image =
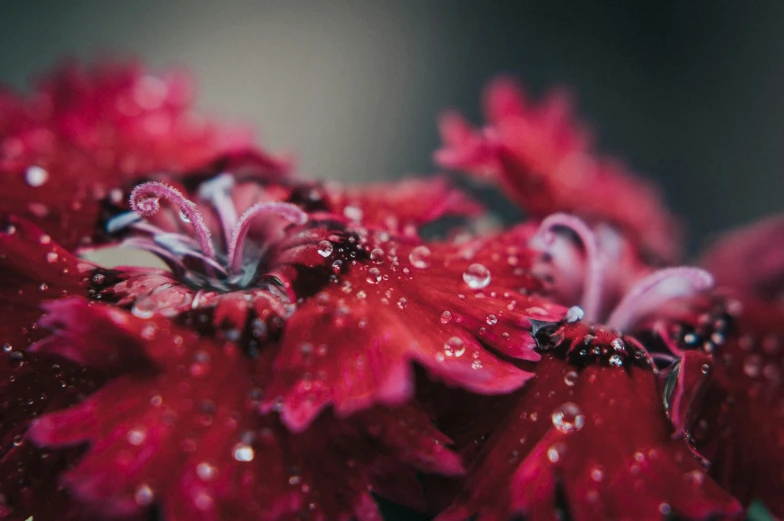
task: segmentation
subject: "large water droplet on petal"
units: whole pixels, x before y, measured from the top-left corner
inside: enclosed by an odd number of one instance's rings
[[[29,186],[34,187],[39,187],[46,183],[49,176],[48,171],[38,165],[34,165],[27,168],[25,172],[25,181]]]
[[[585,417],[578,405],[572,402],[566,402],[554,410],[551,416],[553,425],[560,431],[564,433],[571,433],[576,432],[582,429],[585,423]]]
[[[244,443],[240,443],[235,445],[233,451],[233,456],[236,461],[243,462],[249,462],[253,460],[255,456],[254,450],[251,446]]]
[[[334,248],[332,243],[328,241],[324,240],[318,243],[317,251],[321,256],[325,258],[330,256],[333,252]]]
[[[380,282],[382,278],[381,271],[377,268],[373,267],[368,270],[367,282],[372,284],[376,284]]]
[[[378,264],[383,262],[385,258],[385,251],[380,248],[376,248],[371,251],[370,255],[370,259],[374,262]]]
[[[408,258],[412,265],[414,267],[418,269],[427,269],[430,265],[430,259],[431,251],[425,246],[416,246],[410,253]]]
[[[447,357],[454,357],[456,358],[461,356],[465,353],[466,349],[464,342],[461,338],[457,337],[450,337],[444,345],[444,352]]]
[[[441,314],[440,319],[441,323],[445,325],[451,322],[452,320],[452,314],[450,311],[446,310]]]
[[[468,266],[463,274],[463,281],[472,289],[477,290],[485,288],[490,284],[491,278],[490,270],[482,264],[475,263]]]

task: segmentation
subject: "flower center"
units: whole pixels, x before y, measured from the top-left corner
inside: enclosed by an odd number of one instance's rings
[[[223,174],[199,186],[198,197],[211,207],[217,220],[223,240],[217,244],[197,204],[186,198],[178,189],[159,182],[147,182],[137,186],[130,194],[131,211],[114,217],[107,224],[108,233],[128,231],[133,233],[123,241],[123,245],[148,251],[158,256],[188,283],[197,287],[225,291],[244,288],[254,283],[259,265],[267,252],[285,234],[283,226],[273,226],[278,220],[274,217],[281,217],[296,225],[304,224],[308,219],[307,214],[294,204],[280,202],[262,202],[252,205],[240,217],[232,197],[233,177]],[[160,211],[162,198],[179,210],[179,219],[185,224],[184,231],[167,231],[145,219],[150,218]],[[253,234],[253,240],[248,240],[252,225],[261,216],[269,221],[262,231]]]

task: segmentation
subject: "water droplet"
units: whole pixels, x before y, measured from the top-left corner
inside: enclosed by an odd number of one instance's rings
[[[186,223],[190,223],[191,222],[190,220],[185,212],[181,210],[179,213],[179,217],[181,220],[182,221]]]
[[[9,343],[5,343],[4,345],[3,343],[3,348],[4,352],[9,353],[13,350],[13,346]]]
[[[444,345],[444,352],[447,357],[454,357],[456,358],[462,356],[465,352],[466,348],[464,343],[462,339],[458,337],[450,337]]]
[[[384,261],[385,257],[385,252],[380,248],[376,248],[371,251],[370,255],[370,259],[374,262],[378,264],[382,263]]]
[[[409,260],[413,267],[420,269],[427,269],[430,265],[429,259],[432,252],[425,246],[418,246],[413,248],[409,255]]]
[[[42,291],[46,291],[48,288],[48,284],[44,283],[41,283],[39,286],[39,290]]]
[[[495,314],[489,314],[486,318],[486,323],[489,325],[493,325],[497,324],[498,320]]]
[[[571,433],[576,432],[582,429],[586,419],[578,405],[572,402],[566,402],[554,410],[551,416],[553,425],[560,431],[564,433]]]
[[[372,283],[370,284],[375,284],[379,283],[382,279],[381,271],[377,268],[373,267],[368,270],[367,282]]]
[[[615,351],[620,352],[624,351],[625,349],[625,345],[622,339],[620,338],[616,338],[611,341],[611,345]]]
[[[20,446],[24,439],[23,435],[20,434],[13,437],[12,444],[16,447]]]
[[[333,252],[334,248],[332,243],[328,241],[324,240],[319,242],[317,250],[318,254],[325,258],[330,256]]]
[[[205,481],[209,481],[213,479],[217,474],[217,468],[213,465],[206,462],[200,462],[196,468],[196,472],[200,479]]]
[[[583,309],[578,306],[573,306],[569,308],[564,318],[568,323],[572,323],[576,322],[580,320],[584,317],[584,313]]]
[[[573,371],[568,371],[564,376],[564,382],[566,385],[571,387],[574,386],[578,377],[579,376],[577,372],[572,370]]]
[[[156,307],[155,303],[153,299],[143,297],[135,301],[131,310],[132,314],[140,318],[145,319],[152,317],[155,313]]]
[[[744,372],[748,377],[752,378],[756,378],[760,373],[762,365],[762,359],[759,355],[753,354],[747,357],[744,362]]]
[[[233,455],[234,459],[240,462],[249,462],[253,460],[255,456],[255,452],[251,446],[243,443],[239,443],[233,447]]]
[[[619,355],[615,354],[611,356],[610,357],[608,361],[612,366],[620,367],[623,366],[623,361],[622,359]]]
[[[134,498],[137,504],[141,506],[148,506],[153,502],[154,498],[154,492],[149,485],[145,484],[141,484],[135,491]]]
[[[440,319],[441,323],[445,325],[452,321],[452,314],[450,311],[446,310],[441,314]]]
[[[29,186],[34,187],[39,187],[46,183],[49,176],[48,171],[38,165],[34,165],[27,168],[25,172],[25,181]]]
[[[468,266],[463,274],[463,281],[472,289],[477,290],[485,288],[490,284],[491,278],[491,274],[488,268],[481,264],[474,263]]]
[[[362,220],[363,216],[363,212],[360,208],[353,206],[346,206],[343,211],[344,216],[353,221],[358,221]]]
[[[105,279],[105,275],[104,275],[100,273],[95,273],[92,278],[92,282],[95,284],[101,284],[103,283]]]
[[[400,298],[397,302],[398,307],[402,310],[406,308],[407,304],[407,299],[405,298]]]
[[[52,251],[53,252],[48,252],[46,255],[46,261],[51,264],[52,263],[56,262],[58,258],[58,254],[56,252]]]
[[[146,438],[146,434],[143,430],[139,429],[134,429],[129,431],[127,435],[127,440],[131,445],[138,446],[144,442]]]
[[[591,469],[590,474],[592,480],[596,482],[601,482],[604,476],[603,469],[602,471],[601,467],[596,466]]]
[[[553,463],[557,463],[560,459],[566,452],[566,448],[565,444],[561,443],[556,443],[550,447],[547,451],[547,455],[549,460]]]

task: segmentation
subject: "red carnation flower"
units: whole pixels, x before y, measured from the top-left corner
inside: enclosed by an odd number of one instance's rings
[[[374,495],[451,520],[564,517],[579,519],[738,518],[749,501],[759,497],[780,516],[782,413],[779,354],[781,259],[770,238],[781,228],[777,221],[716,246],[705,262],[722,287],[712,291],[713,276],[699,268],[667,266],[678,249],[673,220],[646,184],[594,154],[584,131],[572,125],[561,97],[532,107],[506,82],[492,88],[488,108],[492,128],[476,134],[454,117],[444,127],[449,146],[437,156],[445,164],[492,175],[535,220],[492,232],[471,232],[481,207],[441,177],[351,189],[290,177],[287,163],[253,148],[231,131],[194,122],[181,79],[155,79],[136,70],[111,67],[87,73],[70,70],[54,77],[31,101],[3,95],[0,111],[15,121],[0,126],[4,147],[0,169],[12,188],[0,197],[0,291],[2,362],[0,374],[0,514],[10,519],[147,519],[381,519]],[[147,251],[166,266],[101,266],[91,261],[118,247]],[[447,239],[429,240],[423,228],[446,216],[462,218],[469,226]],[[743,273],[748,256],[765,261],[755,277]],[[587,178],[593,183],[590,198],[580,186]]]

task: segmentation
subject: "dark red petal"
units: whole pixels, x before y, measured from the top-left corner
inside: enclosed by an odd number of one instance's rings
[[[745,301],[731,333],[724,344],[717,347],[714,355],[715,359],[701,409],[694,411],[692,428],[696,446],[713,464],[711,473],[717,481],[747,504],[756,499],[761,499],[774,516],[784,517],[784,500],[780,494],[784,483],[784,316],[784,311],[758,301]]]
[[[80,401],[84,394],[91,392],[101,384],[101,379],[95,374],[59,357],[14,351],[10,353],[3,351],[0,355],[0,518],[24,521],[32,515],[41,520],[70,519],[78,513],[68,502],[57,481],[57,475],[71,465],[79,456],[80,450],[49,450],[41,449],[30,443],[27,434],[29,422],[43,414],[70,406]]]
[[[443,446],[449,441],[430,424],[428,417],[411,406],[392,409],[375,407],[343,423],[328,415],[321,416],[308,431],[292,436],[274,415],[260,415],[257,409],[265,375],[269,372],[265,356],[253,360],[243,355],[233,343],[217,343],[159,317],[145,320],[102,304],[90,305],[74,299],[50,308],[46,324],[56,330],[47,348],[122,374],[76,407],[43,416],[32,425],[31,434],[39,445],[50,447],[89,445],[84,457],[62,477],[69,490],[99,517],[133,515],[146,511],[152,503],[160,506],[166,520],[215,520],[288,519],[301,514],[320,520],[381,519],[369,494],[374,480],[400,467],[389,465],[390,461],[416,469],[453,475],[463,471],[458,458]],[[100,359],[101,352],[106,360],[126,361],[115,368]],[[148,364],[127,362],[144,357]]]
[[[445,167],[464,170],[484,176],[490,175],[503,185],[509,196],[534,217],[541,218],[556,211],[573,213],[592,223],[607,222],[617,227],[636,241],[644,252],[671,261],[677,257],[679,246],[677,224],[666,208],[653,185],[634,176],[614,159],[595,156],[588,133],[573,119],[569,98],[560,93],[555,93],[537,105],[526,104],[514,84],[505,79],[489,86],[487,100],[489,127],[480,133],[469,131],[463,122],[450,115],[442,124],[445,147],[436,154],[436,159]]]
[[[445,216],[456,216],[473,217],[481,212],[481,207],[461,191],[451,186],[444,177],[432,177],[425,179],[407,179],[397,183],[387,183],[355,188],[337,188],[327,187],[327,197],[330,210],[349,219],[360,221],[366,226],[383,228],[395,233],[412,234],[421,226]]]
[[[340,274],[326,289],[301,305],[289,320],[268,392],[267,406],[280,411],[285,423],[294,430],[303,430],[324,407],[332,405],[340,417],[377,403],[394,404],[408,399],[413,393],[411,361],[424,366],[433,378],[483,394],[506,393],[521,386],[530,375],[497,355],[533,361],[540,357],[534,350],[535,342],[529,331],[532,321],[559,321],[566,310],[527,293],[542,287],[530,273],[531,253],[524,242],[528,230],[520,227],[506,234],[457,244],[408,245],[374,242],[353,256],[370,255],[361,263],[346,252],[335,252],[335,268]]]
[[[664,413],[652,371],[634,360],[627,348],[615,350],[612,333],[585,328],[579,324],[558,333],[570,349],[572,363],[564,361],[561,353],[547,354],[537,366],[536,377],[523,391],[518,404],[487,442],[469,476],[463,491],[452,506],[437,519],[441,521],[457,521],[478,513],[478,521],[505,520],[521,514],[533,521],[551,519],[560,512],[576,520],[633,519],[659,520],[670,511],[687,519],[707,519],[717,516],[738,517],[742,511],[738,503],[713,483],[682,441],[672,440],[670,426]],[[591,338],[584,342],[584,334],[591,334]],[[598,347],[599,354],[590,354]]]
[[[703,255],[702,265],[714,275],[719,285],[730,288],[738,295],[763,299],[771,301],[780,298],[784,290],[784,216],[775,216],[726,234],[711,245]]]
[[[131,178],[158,172],[181,173],[200,165],[221,152],[246,148],[249,143],[247,132],[220,128],[203,122],[189,111],[192,100],[190,83],[179,73],[156,78],[147,74],[139,67],[106,65],[88,71],[72,66],[66,67],[46,80],[36,93],[24,100],[0,104],[0,119],[9,123],[0,126],[0,140],[5,144],[0,153],[0,174],[4,184],[3,195],[0,199],[0,214],[14,213],[33,219],[56,240],[69,249],[94,236],[98,213],[98,201],[107,197],[117,204],[124,199],[122,191],[116,190]]]
[[[48,235],[27,221],[10,216],[0,224],[0,295],[0,313],[4,317],[0,324],[0,343],[7,351],[25,349],[29,344],[42,336],[35,323],[42,313],[41,304],[44,300],[57,298],[70,294],[85,294],[93,266],[74,257],[60,246]]]

